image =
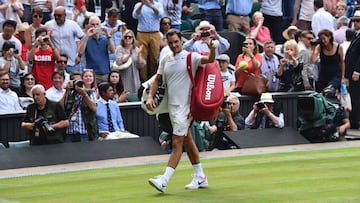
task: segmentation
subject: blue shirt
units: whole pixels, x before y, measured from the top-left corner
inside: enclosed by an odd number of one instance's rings
[[[109,130],[107,118],[107,109],[106,104],[109,103],[110,113],[111,111],[111,117],[115,131],[125,131],[124,125],[119,106],[118,105],[115,101],[111,100],[107,102],[103,99],[100,97],[101,98],[97,100],[97,105],[96,114],[99,132],[109,132]]]
[[[112,39],[114,43],[116,49],[120,44],[121,39],[123,32],[122,34],[121,30],[112,34]],[[115,27],[117,28],[123,24],[125,23],[117,19],[116,25],[113,27],[109,24],[107,22],[107,20],[102,23],[102,26],[106,27],[109,33]],[[109,53],[110,61],[110,65],[115,59],[115,54],[108,51]]]
[[[86,61],[87,68],[93,70],[95,74],[99,74],[101,75],[110,73],[110,64],[109,60],[108,47],[109,43],[107,38],[103,35],[100,35],[99,39],[95,39],[93,36],[88,39],[85,51]]]
[[[253,0],[228,0],[226,7],[226,14],[233,13],[231,14],[244,15],[249,15],[252,9],[253,4]]]
[[[222,8],[220,7],[225,4],[225,0],[224,3],[221,5],[219,4],[219,0],[199,0],[199,8],[202,9],[206,10],[213,9],[220,9]]]
[[[196,41],[192,40],[188,40],[188,41],[184,43],[183,48],[188,51],[191,52],[210,52],[210,50],[207,45],[203,40],[198,40]],[[230,44],[228,40],[220,36],[219,37],[217,40],[213,40],[214,45],[215,43],[216,49],[216,57],[228,50],[230,48]]]
[[[151,5],[158,9],[159,12],[157,16],[152,9],[144,4],[139,15],[136,14],[136,10],[138,9],[141,4],[140,2],[135,5],[132,15],[134,19],[138,19],[138,23],[137,30],[140,32],[156,32],[160,30],[160,21],[163,16],[164,18],[164,12],[162,4],[156,1],[153,1]]]

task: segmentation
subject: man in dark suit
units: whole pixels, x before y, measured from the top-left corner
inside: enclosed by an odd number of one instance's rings
[[[349,81],[349,90],[351,98],[352,104],[352,111],[349,116],[351,124],[352,129],[359,129],[360,113],[360,94],[358,93],[360,89],[360,83],[359,79],[360,71],[360,18],[360,10],[356,11],[352,19],[354,26],[355,32],[355,36],[352,41],[347,51],[345,58],[345,76]]]

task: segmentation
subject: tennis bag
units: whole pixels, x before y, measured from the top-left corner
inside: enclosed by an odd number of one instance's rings
[[[194,120],[201,121],[207,121],[215,119],[218,116],[219,108],[223,102],[224,96],[224,92],[222,80],[219,66],[217,62],[209,63],[204,66],[199,66],[196,72],[195,79],[192,73],[192,68],[191,57],[192,53],[190,52],[187,56],[187,68],[190,79],[192,83],[192,90],[190,108],[190,116],[192,116]],[[200,53],[204,55],[209,53]]]

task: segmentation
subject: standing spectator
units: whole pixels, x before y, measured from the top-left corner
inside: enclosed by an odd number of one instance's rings
[[[339,43],[339,44],[343,43],[346,39],[345,33],[348,27],[349,23],[349,19],[345,16],[342,16],[337,19],[337,26],[335,31],[334,32],[334,38],[335,42]]]
[[[349,82],[349,91],[351,98],[352,106],[352,110],[349,116],[351,124],[351,129],[359,129],[360,113],[360,96],[359,92],[360,88],[360,83],[359,79],[360,71],[360,34],[360,11],[356,11],[352,19],[354,25],[355,35],[346,53],[345,60],[346,71],[345,75]]]
[[[293,13],[293,18],[291,24],[297,27],[301,30],[310,30],[312,29],[311,26],[312,17],[314,13],[314,5],[313,0],[296,0],[294,4]]]
[[[104,82],[99,85],[99,91],[100,97],[97,101],[96,115],[97,119],[97,123],[99,127],[99,133],[100,137],[105,138],[110,134],[108,133],[117,132],[125,132],[125,129],[122,116],[118,104],[114,101],[112,100],[114,95],[114,90],[111,84],[107,82]]]
[[[30,51],[29,56],[29,63],[32,64],[32,72],[36,79],[38,83],[42,85],[47,89],[52,86],[51,76],[55,70],[55,63],[59,58],[59,52],[55,47],[46,29],[44,28],[40,28],[36,30],[35,35],[36,39]]]
[[[303,83],[302,74],[303,65],[302,61],[298,58],[299,51],[297,43],[295,40],[292,39],[287,41],[284,44],[284,56],[281,60],[280,58],[280,63],[277,72],[277,76],[280,80],[280,86],[278,91],[283,92],[285,92],[304,91],[304,87]]]
[[[69,120],[69,125],[66,132],[65,142],[83,142],[96,140],[98,137],[98,132],[96,118],[96,79],[93,71],[89,70],[84,70],[81,76],[81,80],[75,79],[75,74],[72,75],[72,80],[68,82],[65,93],[61,99],[59,103],[63,106],[67,116]]]
[[[65,90],[63,87],[64,79],[65,77],[63,73],[57,72],[55,71],[52,75],[52,80],[53,86],[46,90],[46,98],[47,98],[52,101],[59,102],[60,100],[63,96],[65,92]]]
[[[320,31],[318,35],[319,39],[322,40],[320,44],[316,46],[311,56],[311,62],[314,63],[320,58],[320,69],[318,82],[316,84],[316,92],[322,92],[324,88],[328,87],[330,85],[336,89],[340,89],[341,82],[345,83],[345,68],[343,52],[342,47],[338,43],[334,42],[333,33],[329,30],[325,29]]]
[[[93,26],[88,29],[85,36],[80,45],[79,49],[79,53],[81,56],[84,52],[86,57],[86,62],[87,68],[92,69],[95,73],[98,84],[102,82],[106,82],[110,72],[110,68],[109,51],[114,53],[115,49],[114,43],[112,37],[109,33],[107,28],[101,27],[100,23],[100,19],[96,16],[91,16],[89,20],[89,24]]]
[[[30,24],[32,23],[32,19],[31,16],[32,14],[30,2],[29,0],[22,0],[22,4],[24,9],[22,19],[21,17],[22,22],[26,22]]]
[[[303,31],[302,31],[299,37],[298,47],[299,51],[299,58],[303,61],[304,67],[303,65],[302,76],[305,90],[313,90],[315,86],[314,84],[316,76],[315,75],[314,69],[317,68],[315,64],[310,63],[310,59],[312,52],[312,47],[311,43],[315,38],[314,34],[310,31],[309,30],[305,30]]]
[[[284,39],[288,40],[292,39],[296,40],[295,36],[296,34],[299,30],[296,26],[290,25],[289,27],[285,29],[282,33],[282,35],[284,38]]]
[[[5,10],[5,16],[7,19],[11,19],[15,20],[18,24],[22,23],[21,18],[22,18],[24,13],[24,9],[22,3],[17,0],[7,0],[7,8]]]
[[[113,97],[112,99],[118,103],[124,102],[128,102],[129,92],[124,90],[124,84],[121,76],[119,72],[115,70],[112,71],[111,71],[108,78],[108,82],[112,85],[114,93]]]
[[[133,18],[138,19],[137,38],[139,45],[143,45],[143,50],[142,55],[146,62],[147,60],[147,67],[140,70],[140,77],[141,81],[145,81],[155,74],[157,70],[157,64],[160,52],[160,43],[161,39],[159,34],[160,28],[160,20],[164,15],[164,11],[161,3],[153,0],[143,0],[136,4],[132,14]]]
[[[191,40],[186,41],[183,46],[186,51],[197,52],[208,52],[210,51],[207,45],[212,40],[216,47],[216,56],[218,56],[228,50],[230,46],[230,44],[227,39],[226,39],[218,34],[217,31],[214,26],[207,21],[201,21],[200,23],[193,34]]]
[[[0,10],[2,11],[6,8],[6,4],[7,0],[0,0]],[[0,12],[0,25],[2,25],[6,18],[5,17],[3,12]],[[3,30],[2,27],[0,27],[0,32],[4,31]]]
[[[231,95],[230,94],[235,88],[235,79],[234,72],[229,70],[228,68],[230,63],[230,57],[226,54],[222,54],[217,57],[218,64],[219,63],[223,85],[224,89],[224,93],[227,95]]]
[[[314,8],[315,12],[312,18],[312,25],[311,23],[312,30],[316,37],[321,30],[326,29],[330,30],[332,33],[334,30],[335,24],[334,17],[328,12],[323,8],[323,0],[314,0]]]
[[[23,61],[26,62],[27,60],[27,56],[28,50],[25,39],[25,31],[29,28],[29,24],[26,22],[23,23],[17,25],[17,34],[15,34],[15,37],[20,40],[20,41],[22,45],[22,52],[18,54],[20,54]]]
[[[338,1],[336,4],[336,13],[335,18],[339,18],[343,16],[345,16],[347,10],[347,6],[345,2],[343,1]]]
[[[182,48],[182,39],[180,31],[173,29],[167,33],[168,44],[173,54],[166,60],[161,60],[158,72],[152,85],[147,99],[146,106],[149,110],[153,110],[155,104],[153,98],[154,94],[157,90],[163,74],[166,81],[168,92],[168,103],[170,119],[173,126],[173,130],[172,143],[173,149],[171,154],[164,174],[153,178],[149,178],[149,184],[161,192],[165,192],[168,182],[174,173],[183,152],[183,148],[184,146],[195,173],[190,184],[186,185],[185,188],[193,190],[206,187],[208,186],[207,178],[204,173],[201,164],[198,150],[192,138],[192,135],[190,131],[190,124],[192,119],[188,117],[190,109],[190,99],[191,83],[186,66],[186,57],[189,53]],[[193,53],[191,59],[193,68],[197,69],[200,64],[212,63],[215,59],[215,46],[211,41],[208,45],[211,51],[209,55],[203,56],[197,53]]]
[[[214,25],[217,31],[221,31],[224,29],[223,24],[223,17],[221,7],[225,5],[225,0],[199,0],[199,7],[202,21],[207,21]]]
[[[181,19],[186,21],[192,23],[192,19],[189,16],[189,14],[195,11],[195,8],[193,7],[191,7],[191,2],[192,4],[193,0],[183,0],[182,11]]]
[[[252,9],[253,4],[253,0],[244,0],[240,1],[236,0],[228,0],[227,4],[226,5],[226,10],[228,29],[230,31],[235,31],[242,32],[249,35],[250,23],[249,15]]]
[[[171,23],[171,28],[174,28],[180,30],[181,28],[181,20],[182,10],[183,0],[163,0],[162,2],[164,10],[164,15],[169,18],[171,19],[172,25]]]
[[[276,76],[277,69],[279,65],[279,61],[278,57],[274,54],[275,52],[275,42],[271,40],[264,42],[264,44],[263,53],[261,54],[262,58],[261,68],[261,74],[268,79],[267,88],[267,92],[274,92],[278,91],[279,87],[279,80]]]
[[[253,74],[257,76],[260,75],[261,71],[260,69],[262,62],[262,57],[258,52],[258,46],[256,40],[252,37],[247,37],[243,43],[242,52],[242,54],[238,55],[235,65],[236,89],[240,93],[246,76],[252,73]],[[247,65],[247,67],[243,67],[241,62],[245,62]]]
[[[355,31],[353,29],[349,28],[348,28],[345,33],[346,39],[341,45],[343,49],[344,56],[344,60],[346,55],[346,54],[352,40],[355,36]]]
[[[10,89],[17,93],[19,93],[20,89],[20,83],[21,85],[20,78],[20,70],[24,70],[25,69],[25,65],[22,59],[21,60],[21,55],[16,51],[14,43],[10,41],[5,41],[2,47],[2,55],[0,58],[0,71],[4,71],[10,74]]]
[[[34,97],[34,103],[28,106],[25,116],[21,125],[22,128],[28,131],[30,145],[36,145],[51,144],[62,143],[65,133],[65,129],[69,123],[65,116],[63,108],[59,104],[58,102],[53,102],[49,100],[45,97],[45,88],[41,85],[37,84],[31,90]],[[41,123],[46,122],[49,124],[49,128],[43,127]]]
[[[0,113],[4,113],[11,112],[21,111],[22,109],[19,103],[18,95],[9,88],[10,80],[10,75],[6,72],[2,72],[4,71],[0,72]]]
[[[283,40],[281,36],[282,24],[282,18],[283,14],[282,9],[282,0],[264,0],[262,1],[261,10],[259,10],[263,13],[264,19],[263,25],[269,28],[270,29],[271,37],[276,43],[277,44],[282,44]]]
[[[16,29],[17,24],[16,21],[9,19],[7,19],[2,25],[3,31],[4,32],[0,33],[0,47],[3,47],[4,42],[6,41],[10,41],[14,43],[15,45],[15,50],[18,50],[19,53],[22,53],[22,45],[20,41],[14,36]],[[2,56],[2,53],[1,54]]]
[[[256,11],[253,15],[253,21],[254,25],[250,28],[250,36],[254,37],[257,40],[262,43],[267,42],[265,41],[271,40],[271,36],[269,28],[263,25],[264,19],[263,15],[260,11]]]
[[[54,19],[46,23],[47,28],[48,28],[51,39],[60,52],[66,54],[68,57],[67,72],[71,73],[75,71],[82,72],[76,64],[79,64],[81,59],[81,54],[78,54],[77,43],[77,39],[81,39],[84,35],[80,27],[77,23],[71,20],[66,19],[66,15],[65,8],[61,6],[57,6],[54,12]]]
[[[70,19],[76,22],[82,29],[83,27],[83,23],[86,17],[90,17],[92,15],[96,15],[92,12],[87,11],[84,0],[76,0],[78,1],[74,1],[74,6],[72,10],[72,15]]]
[[[40,28],[45,26],[42,24],[41,24],[43,17],[43,13],[41,9],[42,8],[36,8],[32,10],[31,16],[32,20],[32,24],[30,24],[29,28],[26,29],[25,34],[25,42],[29,51],[32,47],[33,43],[35,40],[35,31]]]
[[[133,30],[135,33],[137,30],[138,20],[133,18],[132,15],[134,7],[136,3],[141,2],[141,0],[123,0],[123,8],[122,13],[123,21],[127,23],[126,24],[127,28]],[[135,34],[136,36],[136,33]]]
[[[43,14],[42,22],[40,23],[44,24],[49,21],[51,20],[52,4],[52,0],[32,0],[31,3],[31,9],[33,10],[39,8],[42,10]]]
[[[284,116],[280,109],[273,99],[271,94],[266,92],[262,94],[259,101],[253,104],[253,108],[245,120],[245,124],[247,128],[255,129],[272,128],[282,128],[285,126],[284,121]]]
[[[140,47],[137,47],[137,43],[134,34],[131,30],[126,30],[122,38],[121,39],[121,43],[119,47],[117,47],[115,55],[116,55],[116,64],[119,65],[128,63],[128,68],[119,71],[124,83],[124,87],[126,91],[130,93],[131,95],[136,94],[141,84],[139,76],[139,69],[144,69],[144,66],[146,63],[142,56],[143,49],[144,45],[140,45]]]
[[[120,44],[121,38],[123,33],[126,29],[126,23],[119,20],[120,14],[120,13],[119,9],[113,7],[109,9],[107,15],[107,19],[101,24],[102,26],[107,28],[108,30],[109,35],[111,35],[114,43],[115,48],[119,46]],[[115,55],[113,52],[109,51],[110,65],[110,67],[113,63],[115,59]]]

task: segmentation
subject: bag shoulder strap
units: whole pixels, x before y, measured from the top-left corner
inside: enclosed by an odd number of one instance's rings
[[[192,62],[191,60],[192,52],[189,52],[187,56],[187,68],[188,74],[192,83],[193,87],[195,83],[192,71]]]

